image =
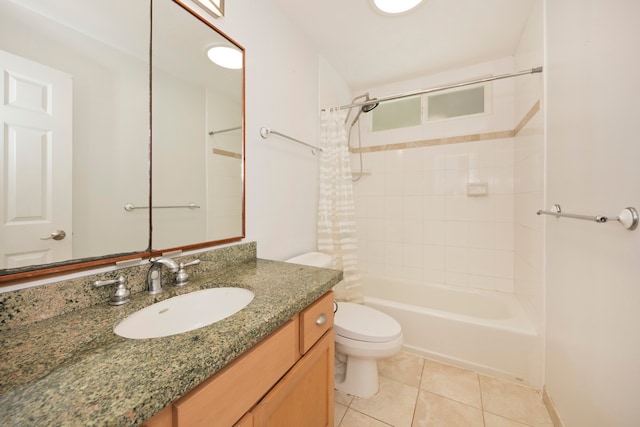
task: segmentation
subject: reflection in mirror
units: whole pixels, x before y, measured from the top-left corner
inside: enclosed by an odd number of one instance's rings
[[[0,137],[0,274],[36,269],[76,260],[149,250],[149,211],[126,212],[123,208],[126,202],[148,203],[149,195],[149,2],[122,0],[0,0],[0,71],[2,75],[0,117],[3,128]]]
[[[152,246],[154,250],[167,249],[221,240],[237,239],[243,236],[243,86],[242,49],[220,34],[175,2],[168,0],[153,0],[152,49],[152,203]],[[234,69],[222,67],[213,63],[208,57],[209,48],[220,46],[231,47],[241,61]]]

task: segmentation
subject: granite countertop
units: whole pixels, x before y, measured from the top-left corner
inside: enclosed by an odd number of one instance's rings
[[[193,278],[185,288],[167,287],[158,297],[138,292],[129,304],[118,307],[110,306],[105,302],[0,333],[0,417],[3,426],[130,426],[139,424],[219,370],[329,290],[343,278],[340,271],[258,259],[240,264],[211,279],[206,277]],[[215,324],[182,334],[160,338],[133,340],[120,337],[113,333],[113,327],[128,315],[146,306],[169,297],[201,289],[224,286],[234,286],[249,289],[255,293],[253,301],[243,310]]]

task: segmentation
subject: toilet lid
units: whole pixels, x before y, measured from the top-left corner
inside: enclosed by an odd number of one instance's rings
[[[347,338],[361,341],[372,342],[384,342],[391,341],[401,336],[401,326],[396,320],[386,314],[372,308],[359,304],[344,302],[339,302],[334,321],[334,327],[337,335]]]

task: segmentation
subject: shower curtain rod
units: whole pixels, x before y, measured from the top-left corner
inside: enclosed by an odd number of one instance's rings
[[[466,81],[451,84],[444,86],[436,87],[414,91],[401,93],[361,102],[349,104],[331,108],[331,110],[338,110],[349,109],[355,107],[361,107],[374,104],[403,98],[423,94],[441,91],[453,88],[462,87],[486,82],[503,79],[515,77],[528,74],[541,73],[544,67],[540,66],[534,68],[522,71]],[[326,112],[326,109],[321,110]]]

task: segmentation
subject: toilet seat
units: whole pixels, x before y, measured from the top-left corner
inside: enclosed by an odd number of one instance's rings
[[[334,321],[334,325],[335,333],[342,337],[359,341],[370,342],[386,342],[393,341],[402,336],[402,332],[400,324],[394,319],[386,314],[366,306],[360,304],[344,302],[338,302],[338,309],[335,314]]]

